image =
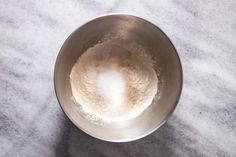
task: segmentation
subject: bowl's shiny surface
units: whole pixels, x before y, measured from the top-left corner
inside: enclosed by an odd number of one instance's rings
[[[141,18],[135,16],[124,14],[113,14],[111,15],[107,15],[96,18],[83,25],[70,35],[62,47],[57,58],[54,75],[54,81],[56,94],[59,102],[62,108],[71,121],[79,128],[88,134],[92,136],[103,140],[115,142],[123,142],[135,140],[143,137],[151,133],[160,127],[167,119],[173,111],[176,106],[180,96],[182,87],[182,70],[180,60],[175,48],[166,35],[157,27],[151,23]],[[134,119],[124,122],[114,123],[99,125],[88,120],[73,109],[74,103],[69,80],[70,80],[69,75],[72,67],[80,55],[99,41],[103,37],[107,34],[118,34],[122,31],[126,41],[136,41],[144,47],[148,49],[156,61],[156,66],[159,70],[160,90],[159,88],[160,98],[143,112],[141,115]]]

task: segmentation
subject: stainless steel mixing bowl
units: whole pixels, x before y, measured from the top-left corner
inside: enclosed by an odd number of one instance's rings
[[[141,18],[132,15],[122,14],[110,14],[108,15],[100,16],[86,23],[73,32],[64,43],[58,55],[55,66],[54,77],[54,82],[56,94],[59,102],[64,112],[75,125],[86,133],[92,136],[102,140],[116,142],[125,142],[135,140],[143,137],[153,132],[166,122],[167,119],[175,108],[180,97],[182,86],[182,72],[181,63],[175,48],[166,35],[155,25]],[[160,95],[159,99],[144,111],[141,115],[134,119],[128,121],[105,124],[101,125],[90,121],[81,114],[74,110],[75,101],[73,100],[72,91],[71,91],[69,74],[73,66],[82,53],[100,41],[100,39],[109,34],[114,35],[119,35],[121,32],[127,42],[132,41],[136,42],[148,49],[156,63],[155,69],[158,70],[159,85],[160,87],[159,91]]]

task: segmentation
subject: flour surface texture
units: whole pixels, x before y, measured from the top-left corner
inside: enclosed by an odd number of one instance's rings
[[[70,74],[70,80],[73,96],[83,112],[91,117],[103,120],[105,122],[113,122],[129,120],[138,116],[149,106],[150,106],[157,92],[158,86],[158,81],[156,73],[153,68],[151,57],[135,52],[129,50],[116,43],[110,42],[102,42],[104,43],[99,43],[89,49],[81,55],[73,67]]]

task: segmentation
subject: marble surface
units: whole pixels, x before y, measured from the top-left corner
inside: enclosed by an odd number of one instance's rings
[[[0,157],[22,157],[27,156],[42,157],[73,157],[77,156],[88,157],[94,156],[103,157],[117,157],[121,156],[138,157],[148,156],[169,157],[236,157],[236,28],[236,0],[173,0],[153,1],[129,0],[125,1],[115,0],[104,1],[100,0],[70,0],[66,1],[60,0],[55,1],[47,0],[34,1],[30,0],[23,1],[19,0],[0,0]],[[67,36],[76,28],[91,18],[102,14],[115,12],[125,12],[135,14],[151,21],[160,27],[170,37],[178,51],[182,61],[184,74],[184,83],[182,95],[179,104],[174,113],[167,123],[154,133],[140,140],[121,144],[105,142],[92,138],[76,128],[65,116],[57,102],[53,87],[53,74],[55,59],[60,48]]]

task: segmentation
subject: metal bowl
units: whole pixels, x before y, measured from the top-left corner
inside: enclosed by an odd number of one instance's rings
[[[86,23],[73,32],[64,43],[58,55],[55,66],[54,79],[55,91],[59,102],[64,112],[75,125],[86,133],[92,136],[102,140],[116,142],[125,142],[135,140],[143,137],[153,132],[166,122],[167,119],[175,108],[180,96],[182,88],[182,70],[181,63],[175,48],[168,38],[158,27],[144,19],[132,15],[122,14],[110,14],[108,15],[100,16]],[[71,91],[69,75],[72,67],[83,52],[97,43],[105,36],[108,34],[118,35],[121,31],[125,37],[125,40],[130,41],[136,41],[144,47],[148,49],[156,63],[156,70],[159,70],[158,74],[160,90],[159,91],[159,99],[150,105],[141,115],[134,119],[128,121],[111,123],[100,125],[90,121],[77,111],[74,110],[75,101],[73,101],[72,91]]]

